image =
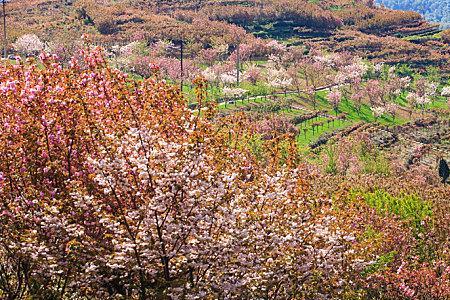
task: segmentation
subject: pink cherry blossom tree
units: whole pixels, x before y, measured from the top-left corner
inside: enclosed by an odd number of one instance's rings
[[[328,100],[331,104],[337,116],[338,112],[338,108],[340,103],[342,99],[342,95],[340,91],[336,88],[331,90],[327,97],[328,97]]]

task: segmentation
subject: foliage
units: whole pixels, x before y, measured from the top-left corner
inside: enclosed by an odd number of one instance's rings
[[[428,220],[432,215],[432,205],[422,200],[419,196],[412,194],[403,194],[396,196],[394,196],[383,190],[376,190],[372,192],[353,192],[357,195],[361,195],[367,203],[381,213],[392,213],[407,221],[419,233],[423,228],[424,221]]]
[[[358,147],[358,154],[359,158],[363,165],[362,167],[364,172],[382,175],[387,175],[390,173],[390,169],[389,162],[380,150],[376,148],[365,142],[361,142]]]
[[[331,146],[330,146],[324,150],[327,156],[327,163],[325,171],[330,174],[335,174],[337,173],[337,169],[336,148],[334,148]]]

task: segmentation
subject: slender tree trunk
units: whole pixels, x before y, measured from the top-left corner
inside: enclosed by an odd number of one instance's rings
[[[170,275],[169,262],[169,258],[166,256],[163,257],[164,273],[164,277],[166,281],[169,281],[170,279]]]
[[[240,44],[237,44],[236,52],[237,52],[236,66],[237,78],[236,76],[237,82],[237,86],[241,85],[240,84]]]
[[[184,45],[183,40],[181,40],[180,45],[180,69],[181,73],[180,75],[181,81],[181,85],[180,89],[181,93],[183,92],[184,76],[184,70],[183,57]]]
[[[6,21],[6,5],[5,1],[7,0],[2,0],[2,4],[3,22],[3,36],[4,44],[3,55],[6,60],[7,57],[7,44]]]

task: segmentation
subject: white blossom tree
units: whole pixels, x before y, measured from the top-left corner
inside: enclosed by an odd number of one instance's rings
[[[38,54],[45,49],[45,44],[41,41],[37,35],[33,34],[25,34],[18,38],[13,45],[14,50],[24,55],[36,55]]]

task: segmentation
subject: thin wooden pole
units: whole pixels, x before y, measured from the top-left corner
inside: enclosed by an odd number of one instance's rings
[[[240,45],[238,42],[236,50],[237,52],[236,69],[237,73],[237,86],[241,85],[240,84]]]
[[[181,93],[183,92],[184,78],[184,70],[183,57],[184,45],[183,40],[181,40],[180,49],[180,59],[181,81],[181,85],[180,89]]]
[[[8,44],[7,42],[7,38],[6,27],[7,29],[6,22],[6,0],[2,0],[3,21],[3,32],[4,48],[3,55],[6,60],[7,56],[7,48]]]

